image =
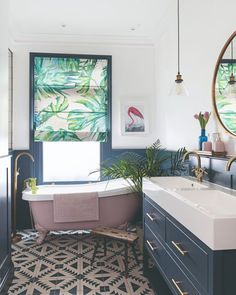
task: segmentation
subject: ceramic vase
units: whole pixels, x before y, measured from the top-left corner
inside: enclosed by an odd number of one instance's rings
[[[206,130],[205,129],[201,129],[201,135],[199,137],[199,150],[203,150],[203,142],[207,142],[208,141],[208,137],[206,135]]]

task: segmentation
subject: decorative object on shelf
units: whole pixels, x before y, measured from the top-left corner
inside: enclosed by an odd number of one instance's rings
[[[199,137],[199,150],[202,150],[203,143],[208,141],[208,137],[206,135],[206,130],[205,129],[201,129],[201,135]]]
[[[12,228],[12,243],[16,243],[20,241],[21,239],[21,235],[17,234],[16,227],[16,217],[17,195],[18,177],[20,169],[18,169],[18,162],[19,158],[23,156],[28,156],[34,163],[34,159],[33,157],[30,153],[26,152],[20,152],[16,157],[14,163],[14,177],[13,196],[13,209]]]
[[[175,82],[171,90],[169,95],[186,96],[188,96],[188,92],[186,88],[180,72],[180,17],[179,0],[177,0],[177,27],[178,45],[178,51],[177,49],[178,55],[178,73],[177,73]]]
[[[148,133],[148,116],[146,106],[144,102],[126,102],[121,104],[121,132],[123,135],[134,134],[144,134]]]
[[[212,142],[210,140],[210,134],[208,134],[208,140],[205,142],[203,142],[203,150],[206,151],[210,151],[211,153],[212,149]]]
[[[213,150],[214,148],[214,152],[220,153],[225,152],[225,146],[223,141],[221,140],[220,135],[218,132],[217,135],[214,145]]]
[[[236,100],[236,84],[234,72],[234,62],[233,51],[234,49],[233,44],[233,39],[230,44],[231,46],[231,61],[230,59],[231,74],[229,78],[228,82],[224,90],[224,96],[227,98]]]
[[[194,117],[196,119],[199,121],[201,129],[201,135],[199,137],[199,150],[202,150],[203,144],[203,142],[207,142],[208,140],[207,135],[206,137],[206,132],[205,128],[209,120],[210,116],[211,113],[207,112],[206,111],[203,115],[202,112],[199,112],[199,114],[195,114]]]

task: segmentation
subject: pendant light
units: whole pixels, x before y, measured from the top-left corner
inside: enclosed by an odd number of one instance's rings
[[[227,85],[224,90],[224,96],[227,98],[236,100],[236,84],[234,72],[234,67],[233,50],[234,50],[233,45],[233,41],[231,41],[231,74],[228,82]]]
[[[179,0],[177,0],[177,18],[178,38],[178,72],[176,76],[176,79],[172,88],[169,95],[178,96],[188,96],[188,92],[184,84],[184,82],[182,76],[180,72],[180,27],[179,6]]]

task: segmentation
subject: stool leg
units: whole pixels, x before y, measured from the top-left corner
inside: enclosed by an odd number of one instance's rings
[[[137,265],[139,265],[139,262],[137,254],[135,249],[135,245],[136,244],[132,243],[132,251],[136,261]]]
[[[104,255],[105,257],[107,252],[106,241],[106,237],[104,237]]]
[[[94,251],[91,262],[92,265],[94,262],[94,260],[96,256],[99,245],[99,239],[98,239],[95,246]]]
[[[125,242],[125,255],[124,259],[125,269],[125,276],[127,279],[128,275],[128,244],[129,243]]]

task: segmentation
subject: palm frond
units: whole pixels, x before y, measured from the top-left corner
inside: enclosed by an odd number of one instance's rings
[[[178,149],[177,152],[172,152],[171,155],[171,163],[170,174],[173,175],[180,175],[185,172],[186,172],[186,166],[183,162],[183,158],[184,154],[188,151],[185,148],[185,147]]]

